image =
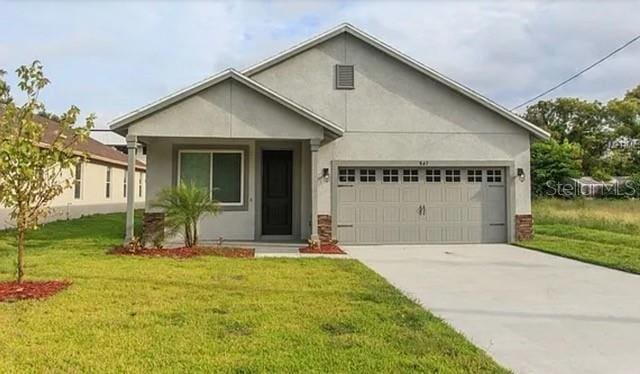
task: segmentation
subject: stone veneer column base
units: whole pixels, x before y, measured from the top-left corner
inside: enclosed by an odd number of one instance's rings
[[[516,221],[515,225],[516,235],[516,240],[520,241],[533,239],[534,234],[533,219],[532,214],[521,214],[516,216]]]
[[[319,238],[322,243],[330,243],[332,240],[332,219],[331,215],[323,214],[318,214],[318,232]]]
[[[145,212],[143,218],[143,232],[142,237],[143,243],[152,245],[160,243],[161,244],[164,239],[164,224],[165,214],[162,212],[150,213],[152,212]]]

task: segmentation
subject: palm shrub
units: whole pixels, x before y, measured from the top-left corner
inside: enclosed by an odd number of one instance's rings
[[[209,191],[192,183],[181,183],[174,187],[164,189],[159,192],[153,205],[154,207],[163,209],[165,213],[165,228],[169,234],[175,234],[183,231],[185,247],[191,247],[196,246],[198,242],[198,222],[205,213],[216,215],[220,212],[219,202],[209,196]]]

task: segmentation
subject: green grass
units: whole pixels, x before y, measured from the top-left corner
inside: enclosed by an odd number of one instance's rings
[[[523,246],[591,263],[625,271],[640,274],[640,201],[620,200],[558,200],[544,199],[534,201],[533,208],[535,227],[535,236],[534,240],[518,243]]]
[[[441,321],[407,298],[381,278],[357,261],[324,259],[239,259],[204,257],[185,260],[121,257],[105,254],[107,248],[121,242],[124,216],[116,214],[87,217],[73,221],[53,223],[34,233],[29,241],[26,272],[29,279],[69,279],[74,282],[70,288],[45,301],[25,301],[0,304],[0,372],[260,372],[504,372],[490,358]],[[13,279],[14,254],[12,232],[0,232],[0,281]]]

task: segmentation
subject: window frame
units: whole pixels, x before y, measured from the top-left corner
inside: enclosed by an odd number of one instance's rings
[[[396,168],[383,168],[382,171],[382,183],[400,183],[401,180],[401,176],[400,169]],[[389,180],[385,180],[386,177]],[[397,180],[392,180],[395,178]]]
[[[187,153],[204,153],[209,154],[209,166],[210,170],[209,181],[209,185],[210,199],[213,199],[214,192],[213,189],[213,154],[231,154],[235,153],[240,154],[240,202],[223,202],[219,201],[219,206],[224,207],[243,207],[245,204],[245,150],[241,149],[183,149],[178,151],[177,174],[177,178],[176,183],[180,183],[181,179],[181,170],[182,154]]]
[[[80,162],[75,165],[73,174],[74,182],[74,200],[81,200],[83,197],[83,189],[84,163]],[[78,178],[78,170],[80,175],[80,178]]]
[[[111,166],[107,166],[106,172],[105,187],[105,198],[107,199],[111,199],[112,195],[112,187],[113,171]]]
[[[462,181],[462,174],[460,169],[445,169],[444,175],[444,179],[445,183],[461,183]],[[451,180],[448,179],[450,178]]]
[[[123,197],[126,198],[127,196],[127,186],[128,172],[125,168],[124,172],[123,183]]]
[[[403,168],[402,171],[401,182],[404,183],[419,183],[420,181],[420,176],[419,169],[415,168]],[[415,176],[415,180],[411,180],[414,178]]]
[[[358,169],[358,183],[377,183],[378,178],[377,177],[377,173],[375,168],[362,168]],[[364,175],[362,172],[366,170],[367,171]],[[366,180],[361,179],[365,176]],[[373,171],[373,174],[372,174],[368,172]],[[370,180],[371,177],[373,177],[373,180]]]
[[[442,177],[442,173],[441,169],[426,169],[425,172],[425,182],[428,183],[442,183],[443,179]],[[431,174],[428,173],[431,172]]]
[[[467,169],[466,171],[467,183],[482,183],[483,179],[483,173],[482,169]]]
[[[496,183],[500,184],[504,183],[504,174],[502,169],[489,169],[487,170],[486,171],[486,177],[487,183]],[[498,178],[498,180],[495,179]]]
[[[357,178],[356,168],[342,168],[342,167],[338,169],[338,182],[341,183],[355,183]],[[354,180],[349,180],[350,176]],[[348,172],[352,171],[352,173]],[[344,176],[344,181],[343,179]]]
[[[142,197],[143,187],[143,174],[144,173],[140,172],[138,174],[138,197]]]

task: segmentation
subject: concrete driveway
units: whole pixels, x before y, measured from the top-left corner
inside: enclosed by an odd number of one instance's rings
[[[493,245],[370,246],[345,246],[347,251],[447,322],[503,365],[519,373],[640,373],[640,276],[625,273],[503,244]]]

